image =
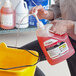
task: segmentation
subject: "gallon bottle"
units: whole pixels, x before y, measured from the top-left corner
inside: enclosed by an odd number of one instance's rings
[[[75,52],[72,46],[67,34],[66,33],[62,35],[55,34],[51,32],[49,32],[49,28],[53,27],[52,26],[51,24],[48,24],[43,27],[44,26],[39,26],[43,24],[39,23],[38,26],[39,24],[38,28],[39,27],[36,32],[39,43],[46,58],[51,65],[54,65],[63,61],[64,60],[65,60],[73,55]]]
[[[16,28],[27,28],[29,26],[28,21],[28,12],[27,3],[22,0],[20,0],[20,1],[16,8]],[[25,8],[24,6],[25,4]],[[22,21],[22,22],[21,23],[21,21]]]
[[[14,10],[10,1],[11,0],[6,0],[4,4],[1,9],[1,28],[6,29],[13,29],[15,26],[15,10]]]

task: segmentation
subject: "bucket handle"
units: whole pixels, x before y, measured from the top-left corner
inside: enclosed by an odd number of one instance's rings
[[[33,66],[37,64],[40,60],[39,56],[36,55],[29,51],[30,50],[24,49],[31,54],[36,57],[38,57],[38,60],[35,64],[29,65],[20,66],[8,68],[0,68],[2,70],[8,70],[20,68]],[[8,47],[10,47],[9,45]],[[13,48],[14,48],[14,47],[13,46]],[[16,48],[16,47],[15,46],[15,48]]]

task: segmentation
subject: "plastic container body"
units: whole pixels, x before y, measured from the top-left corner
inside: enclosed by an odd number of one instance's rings
[[[25,0],[21,0],[19,4],[17,5],[16,10],[16,28],[28,28],[29,24],[28,20],[29,21],[28,17],[29,19],[28,14],[28,12],[27,3],[23,1]],[[25,8],[24,6],[25,4]]]
[[[0,76],[34,76],[35,71],[36,67],[37,66],[32,64],[34,64],[37,63],[38,59],[38,57],[36,57],[31,54],[25,50],[18,49],[12,48],[5,47],[7,46],[3,43],[1,43],[0,46],[0,68],[8,68],[21,66],[28,65],[33,65],[34,66],[22,67],[13,69],[5,70],[0,69]],[[30,49],[30,52],[38,56],[38,53],[35,51],[31,51]]]
[[[48,0],[32,0],[28,1],[30,0],[24,0],[27,2],[29,10],[31,10],[31,8],[35,7],[37,5],[42,5],[44,8],[45,9],[47,10],[49,6],[47,5],[49,4]],[[32,26],[37,26],[37,21],[35,17],[34,16],[30,16],[29,19],[29,25]],[[42,21],[44,25],[47,24],[47,20],[46,19],[42,19],[39,21]],[[36,5],[33,3],[34,1],[36,4]]]
[[[9,1],[7,4],[5,1],[5,5],[1,8],[1,28],[6,29],[13,29],[15,26],[15,11],[12,7],[12,5],[10,5]]]
[[[56,34],[50,33],[52,32],[49,33],[45,30],[47,29],[41,29],[39,28],[36,32],[39,43],[46,58],[51,65],[54,65],[63,61],[64,60],[65,60],[73,55],[75,52],[72,46],[67,34],[61,35],[61,36]],[[47,28],[46,24],[45,27],[46,28]]]

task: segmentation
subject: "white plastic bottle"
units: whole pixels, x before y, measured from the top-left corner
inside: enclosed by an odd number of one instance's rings
[[[28,21],[28,12],[27,3],[22,0],[20,0],[20,1],[16,8],[16,28],[27,28],[29,26]],[[25,3],[25,8],[24,6]],[[22,22],[21,23],[21,21],[22,21]]]

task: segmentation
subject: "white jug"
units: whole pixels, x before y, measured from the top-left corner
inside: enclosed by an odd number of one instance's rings
[[[28,21],[28,17],[29,19],[28,14],[28,12],[27,3],[22,0],[20,0],[18,5],[16,7],[16,28],[27,28],[29,26]],[[24,6],[25,4],[25,8]]]

